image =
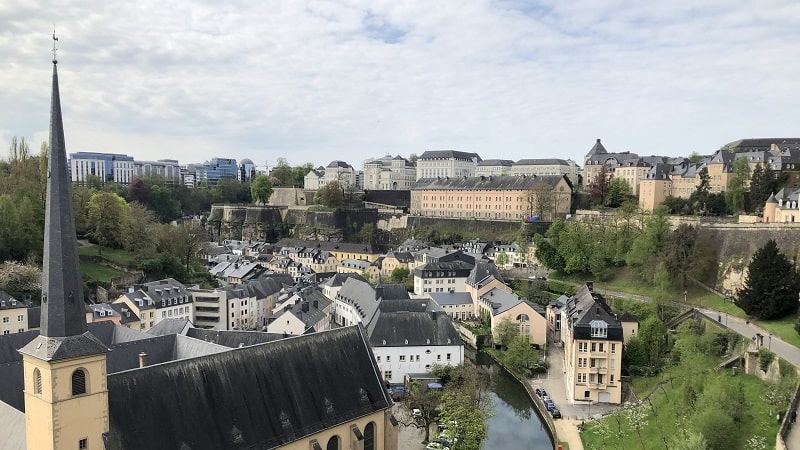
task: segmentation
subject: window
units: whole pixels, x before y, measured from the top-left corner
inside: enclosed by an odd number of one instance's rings
[[[416,362],[420,362],[420,355],[416,355]]]
[[[599,343],[599,352],[604,352],[604,343]]]
[[[3,317],[3,323],[7,323],[11,320],[10,319],[9,317]]]
[[[588,350],[588,344],[585,342],[579,342],[578,345],[578,351],[581,352],[587,352]]]
[[[584,392],[584,396],[585,398],[589,398],[590,396],[590,390],[589,392],[588,390]]]
[[[585,383],[586,381],[586,374],[584,373],[578,373],[577,376],[577,382],[580,383]]]
[[[437,361],[441,361],[441,355],[439,354],[437,354]]]
[[[612,384],[614,383],[614,376],[615,375],[611,374],[610,375],[609,383]]]
[[[87,392],[86,387],[86,372],[82,369],[78,369],[73,372],[71,378],[72,392],[72,396],[84,394]]]
[[[375,450],[375,425],[372,421],[365,426],[364,433],[364,443],[363,450]]]
[[[24,315],[18,315],[18,322],[23,322],[24,320]]]
[[[33,373],[34,389],[34,393],[37,394],[41,394],[42,392],[42,381],[41,374],[38,368],[35,368]]]
[[[401,362],[405,362],[405,355],[400,355],[399,357],[399,361]]]
[[[616,344],[612,344],[614,343],[610,344],[610,353],[612,353],[612,354],[616,353]]]
[[[594,342],[592,342],[591,345],[591,352],[595,352],[596,350],[596,345],[598,345]]]
[[[339,450],[339,436],[334,436],[329,439],[328,440],[328,445],[325,446],[325,450]]]
[[[381,362],[381,356],[377,355],[376,358],[377,362]]]
[[[388,371],[384,371],[384,378],[386,381],[390,381],[392,378],[392,371],[390,370],[386,370]]]
[[[88,449],[88,438],[83,438],[79,440],[79,444],[78,449],[80,450],[84,450]]]
[[[451,353],[447,353],[446,355],[446,359],[447,361],[451,361]]]

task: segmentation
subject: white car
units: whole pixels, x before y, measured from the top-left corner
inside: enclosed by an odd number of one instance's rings
[[[421,410],[417,408],[413,408],[412,411],[412,417],[417,418],[421,417]]]

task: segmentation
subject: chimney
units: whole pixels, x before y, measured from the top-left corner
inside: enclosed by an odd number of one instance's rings
[[[302,312],[306,313],[309,312],[309,306],[308,302],[304,302],[301,308]]]
[[[147,366],[147,353],[143,352],[142,352],[138,354],[139,358],[139,367],[142,368],[146,366]]]
[[[319,308],[319,304],[318,300],[314,300],[313,303],[314,308]]]
[[[434,322],[437,321],[437,311],[431,311],[431,317]]]
[[[601,143],[601,139],[599,138],[598,137],[596,141],[598,144]]]

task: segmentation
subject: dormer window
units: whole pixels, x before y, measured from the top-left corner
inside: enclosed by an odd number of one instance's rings
[[[590,322],[591,332],[591,337],[595,337],[606,338],[607,336],[607,328],[608,324],[604,321],[600,320],[594,320]]]

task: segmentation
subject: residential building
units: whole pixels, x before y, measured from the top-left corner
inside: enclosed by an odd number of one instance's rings
[[[673,183],[669,174],[671,167],[665,164],[660,164],[651,167],[639,185],[639,207],[644,211],[654,211],[673,191]]]
[[[411,192],[411,214],[429,217],[468,218],[496,220],[523,221],[528,217],[535,216],[542,220],[550,221],[558,217],[564,217],[570,212],[572,189],[572,184],[566,176],[517,177],[511,176],[490,177],[456,178],[428,178],[417,180]]]
[[[325,168],[321,166],[308,172],[304,178],[304,190],[315,191],[327,184],[325,180]]]
[[[594,402],[618,404],[622,402],[622,390],[621,375],[623,346],[625,342],[625,332],[622,323],[612,311],[601,295],[592,292],[590,286],[584,285],[566,303],[560,310],[561,320],[561,340],[564,344],[564,354],[565,382],[568,399],[572,402]],[[627,322],[631,335],[635,334],[638,324],[634,322]]]
[[[785,187],[776,193],[771,195],[766,202],[764,208],[762,218],[763,222],[768,223],[789,223],[800,222],[800,188],[795,188]]]
[[[334,300],[335,304],[334,309],[335,322],[339,325],[346,326],[362,323],[369,323],[375,314],[379,303],[383,300],[401,300],[410,298],[408,291],[400,284],[379,284],[374,287],[367,282],[352,277],[347,279],[337,293]]]
[[[128,293],[124,294],[112,303],[127,305],[134,314],[140,318],[140,330],[147,331],[161,320],[166,319],[179,318],[194,321],[193,297],[183,284],[171,278],[161,280],[131,287]]]
[[[71,178],[72,182],[82,184],[86,183],[90,176],[98,177],[103,183],[108,182],[113,182],[123,184],[128,184],[133,179],[134,173],[134,161],[133,157],[123,154],[88,152],[78,152],[70,154],[69,165]]]
[[[320,284],[323,293],[327,298],[332,300],[335,299],[339,291],[347,279],[354,278],[364,283],[369,283],[360,274],[352,273],[336,273]]]
[[[470,273],[473,268],[473,264],[460,260],[454,260],[456,261],[434,262],[427,263],[414,269],[414,293],[419,296],[426,295],[431,293],[452,292],[466,292],[466,281]]]
[[[0,291],[0,332],[4,335],[15,333],[21,333],[29,330],[29,307],[24,303],[15,299],[4,291]]]
[[[453,319],[458,320],[463,320],[474,317],[474,308],[472,296],[469,292],[442,292],[438,293],[434,292],[428,294],[431,300],[440,307],[442,311]]]
[[[333,301],[325,297],[314,285],[311,289],[304,290],[303,295],[296,303],[287,305],[280,311],[269,318],[266,328],[266,332],[288,335],[299,335],[322,331],[330,329],[330,323],[333,310]]]
[[[545,318],[545,310],[540,306],[502,288],[493,288],[478,298],[476,302],[481,316],[488,318],[495,341],[497,341],[497,327],[506,320],[516,325],[520,336],[526,337],[530,343],[541,346],[545,346],[547,335],[547,322]]]
[[[356,183],[355,170],[351,165],[343,161],[336,160],[332,161],[326,166],[324,174],[324,185],[334,182],[338,182],[343,189],[355,189]]]
[[[391,276],[393,271],[397,269],[406,269],[410,271],[409,265],[414,259],[413,255],[409,252],[389,251],[382,257],[380,271],[381,275],[386,277]]]
[[[217,330],[248,330],[259,329],[267,324],[267,318],[271,315],[279,294],[284,287],[292,285],[293,281],[290,277],[283,275],[264,275],[258,278],[239,284],[213,289],[188,288],[193,298],[194,312],[194,323],[198,328]]]
[[[432,303],[418,300],[383,300],[379,304],[375,315],[366,327],[375,358],[385,381],[392,384],[404,383],[406,378],[410,374],[428,373],[434,364],[455,366],[464,362],[464,346],[448,315],[432,307]]]
[[[416,179],[416,166],[412,163],[398,155],[394,157],[387,155],[384,157],[363,163],[363,189],[368,190],[410,190]]]
[[[381,254],[379,250],[373,246],[365,244],[341,242],[321,241],[290,239],[283,239],[275,244],[276,248],[290,247],[303,248],[318,248],[331,254],[339,261],[347,259],[359,259],[374,262],[379,258]]]
[[[449,177],[474,177],[476,172],[477,164],[482,161],[479,155],[476,153],[465,152],[452,150],[438,150],[434,151],[425,151],[417,160],[416,181],[424,178]]]

